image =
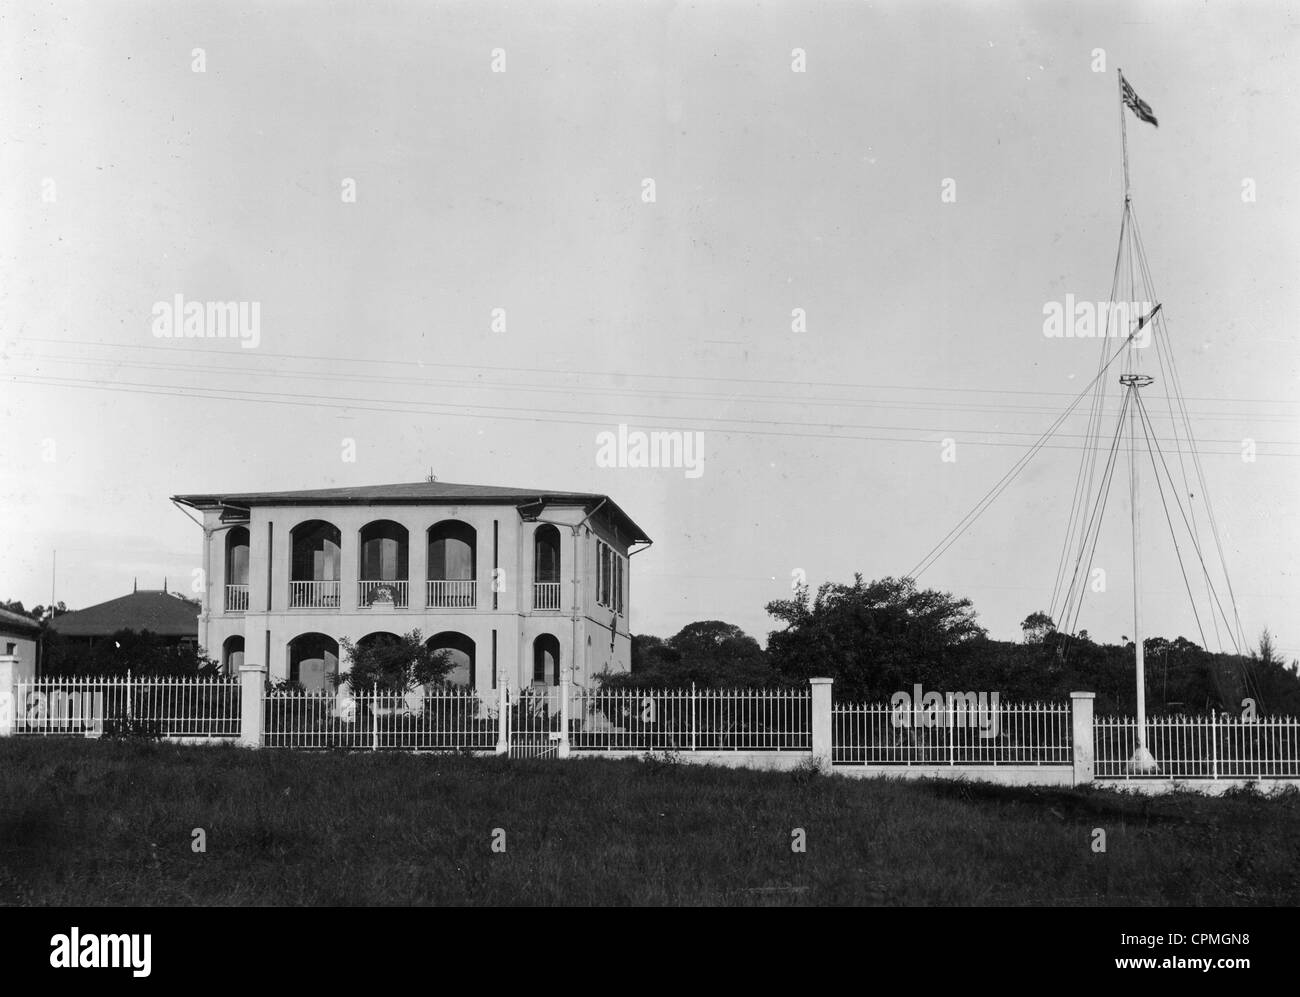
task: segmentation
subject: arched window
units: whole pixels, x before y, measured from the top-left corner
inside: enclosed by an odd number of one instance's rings
[[[561,579],[560,552],[561,548],[559,532],[555,526],[550,524],[540,525],[534,535],[534,581],[542,583],[558,583]]]
[[[296,526],[292,532],[293,545],[292,580],[300,581],[337,580],[340,576],[339,572],[341,537],[340,531],[332,524],[317,519]]]
[[[338,675],[339,644],[332,638],[322,633],[308,633],[297,636],[289,642],[289,680],[300,683],[305,690],[311,692],[330,692]]]
[[[235,527],[227,531],[225,545],[225,607],[227,612],[244,612],[248,610],[249,540],[249,530],[245,527]]]
[[[559,610],[561,587],[561,544],[559,530],[552,524],[541,524],[534,533],[534,559],[533,604],[535,610]]]
[[[227,531],[226,544],[226,579],[229,584],[247,585],[249,564],[249,530],[245,527],[236,527]]]
[[[222,648],[222,668],[223,674],[229,677],[237,677],[240,669],[244,662],[245,642],[243,636],[235,635],[225,639]]]
[[[398,523],[386,519],[368,524],[361,531],[361,578],[367,580],[406,580],[408,567],[408,531]]]
[[[459,521],[447,520],[434,525],[429,531],[429,548],[428,567],[430,580],[472,580],[476,578],[476,532],[472,526]]]
[[[290,606],[296,608],[333,608],[339,606],[339,591],[341,535],[339,530],[328,522],[314,520],[300,524],[292,530],[291,580],[290,585]]]
[[[428,531],[428,556],[427,605],[432,608],[473,608],[476,604],[476,532],[472,526],[456,520],[445,520],[434,525]]]
[[[426,645],[432,650],[442,650],[447,652],[453,663],[444,680],[447,684],[472,688],[476,686],[475,642],[465,634],[450,631],[437,634],[427,640]]]
[[[403,608],[408,605],[408,532],[406,528],[391,520],[379,520],[366,525],[360,532],[360,553],[361,557],[358,601],[360,606],[369,606],[378,601],[390,601]]]
[[[560,650],[558,638],[550,634],[542,634],[536,638],[533,645],[534,658],[533,685],[560,685]]]

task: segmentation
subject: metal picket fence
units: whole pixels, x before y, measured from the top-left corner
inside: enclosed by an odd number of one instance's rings
[[[13,735],[61,735],[96,736],[132,733],[158,737],[233,738],[240,734],[240,683],[231,678],[136,678],[129,675],[124,678],[49,677],[16,684]]]
[[[1169,716],[1147,718],[1145,745],[1157,764],[1155,771],[1142,771],[1132,764],[1137,745],[1137,721],[1130,717],[1099,717],[1094,720],[1095,771],[1098,778],[1300,778],[1300,720],[1291,717],[1244,719],[1238,715],[1212,715],[1203,717]]]
[[[575,690],[570,711],[570,739],[573,750],[592,751],[687,751],[704,750],[745,751],[811,750],[812,743],[811,702],[808,690],[722,690],[696,688],[676,690]]]
[[[521,758],[554,758],[559,756],[563,726],[562,688],[554,686],[534,686],[504,693],[507,703],[507,750],[510,757]]]
[[[355,692],[345,687],[335,693],[290,689],[268,689],[263,696],[265,746],[295,748],[345,748],[359,750],[386,750],[495,751],[500,733],[495,693],[481,699],[473,690],[457,687],[420,687],[406,694],[376,688]]]
[[[269,747],[373,750],[507,752],[513,757],[556,757],[567,752],[751,752],[813,750],[813,697],[808,689],[568,689],[538,685],[516,690],[475,690],[451,686],[422,687],[403,693],[372,688],[353,692],[346,685],[336,692],[307,691],[299,687],[266,687],[260,692],[263,728],[259,742]],[[1071,705],[982,703],[957,697],[932,711],[899,710],[885,704],[833,704],[829,706],[831,760],[835,765],[926,766],[1072,765],[1075,759]],[[43,678],[15,684],[0,730],[20,736],[98,736],[128,734],[162,738],[231,739],[241,736],[241,683],[235,678],[126,678]],[[1300,721],[1292,717],[1248,719],[1228,715],[1155,717],[1147,719],[1146,746],[1157,763],[1154,771],[1139,771],[1132,763],[1137,743],[1137,722],[1129,717],[1096,717],[1091,727],[1096,778],[1300,778]]]
[[[982,711],[942,707],[931,713],[916,714],[883,704],[841,704],[832,708],[832,763],[843,765],[1072,765],[1072,714],[1069,704],[990,704]]]

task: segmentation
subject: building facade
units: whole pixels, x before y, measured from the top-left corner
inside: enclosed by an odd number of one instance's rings
[[[177,495],[172,500],[199,513],[204,533],[204,599],[199,621],[200,643],[233,674],[242,663],[266,663],[271,682],[295,681],[310,689],[329,690],[335,677],[348,671],[342,640],[358,643],[419,630],[429,646],[448,651],[455,664],[448,680],[480,690],[558,684],[563,674],[578,686],[590,685],[599,673],[630,671],[630,557],[652,541],[608,496],[432,482],[408,484],[269,493]]]
[[[0,607],[0,656],[13,660],[13,674],[18,681],[29,681],[35,677],[37,665],[37,652],[40,627],[36,621],[25,615]]]

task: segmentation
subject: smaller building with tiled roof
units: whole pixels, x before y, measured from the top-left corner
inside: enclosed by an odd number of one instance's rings
[[[50,629],[63,637],[84,639],[90,642],[110,636],[123,630],[147,631],[179,643],[197,641],[200,604],[165,590],[137,590],[130,594],[79,610],[59,615],[50,622]]]

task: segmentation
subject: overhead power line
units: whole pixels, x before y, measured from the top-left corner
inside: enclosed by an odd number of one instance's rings
[[[774,420],[762,421],[739,418],[699,417],[634,413],[604,413],[587,410],[540,410],[525,406],[457,405],[449,402],[393,403],[386,399],[354,397],[328,397],[251,389],[222,389],[204,385],[177,387],[137,382],[105,382],[100,380],[13,374],[9,379],[15,383],[101,390],[134,394],[197,398],[354,411],[434,415],[462,418],[591,426],[607,430],[620,422],[636,419],[647,429],[674,423],[682,431],[705,430],[721,434],[796,438],[858,440],[878,442],[936,444],[935,439],[828,432],[800,432],[751,428],[756,425],[800,425]],[[900,432],[920,432],[957,438],[951,428],[896,426],[872,426],[832,423],[848,428]],[[963,445],[1022,448],[1024,443],[961,437]],[[1073,444],[1035,444],[1035,449],[1080,449]],[[1300,452],[1261,452],[1261,457],[1300,457]],[[1241,451],[1235,449],[1202,451],[1207,455],[1236,456]],[[1031,435],[987,430],[984,435]],[[1283,446],[1289,444],[1261,441],[1258,446]],[[736,426],[712,425],[721,422],[736,422]],[[575,416],[600,416],[599,420]],[[505,412],[528,413],[511,416]]]
[[[403,384],[418,388],[434,386],[481,392],[514,392],[625,398],[631,396],[655,399],[687,399],[697,401],[749,402],[768,405],[879,409],[928,410],[943,412],[984,412],[1000,414],[1056,414],[1057,407],[891,399],[820,398],[806,394],[798,396],[750,394],[674,390],[663,388],[598,387],[578,384],[548,385],[534,382],[461,380],[360,373],[349,371],[312,371],[288,368],[264,367],[257,370],[259,376],[308,381],[340,381],[352,384]],[[31,351],[19,359],[52,360],[76,365],[196,373],[195,363],[158,363],[112,358],[77,357]],[[1233,422],[1281,422],[1291,426],[1296,423],[1296,415],[1277,413],[1197,412],[1197,419]],[[250,372],[244,367],[207,363],[201,367],[202,373],[224,373],[245,378]]]
[[[350,357],[259,350],[241,350],[227,355],[258,362],[263,358],[303,360],[325,363],[335,366],[353,364],[400,366],[406,369],[430,367],[436,368],[543,374],[553,376],[585,376],[617,379],[621,382],[640,379],[651,380],[783,385],[800,388],[831,387],[861,390],[898,390],[902,391],[972,393],[1003,395],[1035,395],[1051,397],[1073,397],[1076,392],[1065,390],[1037,390],[946,386],[930,384],[896,385],[854,382],[762,378],[693,374],[659,374],[636,370],[613,371],[458,363],[418,359],[392,360],[369,357]],[[18,342],[96,346],[117,351],[124,349],[176,352],[176,346],[132,343],[106,343],[97,341],[33,337],[19,337]],[[1213,401],[1234,403],[1300,405],[1297,399],[1230,398],[1218,396],[1185,396],[1187,401]]]

